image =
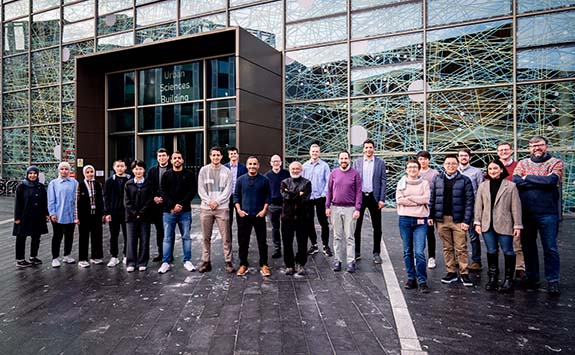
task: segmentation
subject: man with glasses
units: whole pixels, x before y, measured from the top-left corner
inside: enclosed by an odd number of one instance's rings
[[[282,242],[280,228],[280,219],[282,212],[282,208],[283,198],[280,189],[281,182],[285,179],[289,178],[290,174],[287,170],[282,168],[282,158],[278,155],[273,155],[270,162],[271,168],[264,176],[269,180],[270,184],[271,202],[269,209],[269,214],[272,226],[272,237],[274,252],[271,258],[276,259],[282,257],[281,248]]]
[[[526,275],[524,286],[528,289],[539,289],[539,266],[537,242],[537,233],[539,232],[544,253],[545,277],[548,283],[547,288],[550,295],[559,295],[560,261],[557,243],[558,226],[560,214],[560,199],[559,190],[564,172],[564,162],[548,153],[548,140],[541,136],[534,136],[529,142],[530,157],[520,161],[514,171],[513,181],[517,186],[522,204],[522,214],[524,229],[521,235],[521,241],[525,259]]]

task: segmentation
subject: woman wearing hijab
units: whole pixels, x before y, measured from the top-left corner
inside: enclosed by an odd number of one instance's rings
[[[79,226],[79,261],[78,266],[85,268],[90,267],[90,262],[94,264],[103,264],[103,245],[102,236],[103,232],[102,223],[105,221],[104,216],[104,210],[103,193],[101,184],[94,179],[95,175],[95,168],[91,165],[87,165],[83,167],[84,181],[78,185],[77,199]],[[93,256],[88,263],[88,246],[91,241],[91,256]]]
[[[475,232],[482,233],[487,249],[488,271],[488,281],[485,287],[487,291],[493,291],[508,292],[513,289],[513,277],[515,269],[515,255],[513,247],[513,239],[520,237],[522,226],[521,204],[515,184],[507,180],[508,173],[504,165],[498,158],[488,164],[487,173],[488,180],[484,181],[478,188],[474,211],[474,218]],[[504,255],[505,265],[505,278],[502,286],[498,285],[499,270],[498,265],[498,254],[499,244]]]
[[[45,186],[39,182],[39,169],[35,166],[31,166],[27,169],[25,178],[16,189],[16,195],[14,213],[14,226],[13,235],[16,236],[16,261],[17,267],[27,267],[42,264],[41,260],[37,258],[40,242],[40,235],[48,233],[46,222],[48,217],[47,198],[47,192]],[[25,248],[27,235],[31,237],[31,243],[30,258],[28,262],[25,258]]]

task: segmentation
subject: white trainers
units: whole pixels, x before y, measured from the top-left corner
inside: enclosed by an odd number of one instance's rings
[[[436,263],[435,258],[431,257],[430,257],[428,261],[428,269],[432,269],[436,268]]]
[[[126,268],[127,272],[131,273],[129,272],[133,272],[135,271],[135,267],[133,266],[129,266]]]
[[[56,258],[52,260],[52,266],[53,268],[57,268],[61,266],[61,264],[59,260],[57,259],[59,258]]]
[[[196,268],[190,261],[186,261],[184,264],[184,268],[190,272],[192,272],[196,270]]]
[[[79,261],[78,264],[79,267],[86,268],[90,267],[90,263],[86,261]]]
[[[63,257],[63,262],[68,264],[72,264],[75,263],[75,259],[72,257],[68,255],[67,255]]]
[[[123,257],[122,263],[125,265],[127,262],[127,258],[125,257]]]
[[[103,264],[103,260],[101,259],[90,259],[90,263],[98,265],[101,264]]]
[[[169,263],[162,263],[161,267],[159,268],[158,273],[163,274],[167,272],[171,269],[171,267]]]
[[[147,269],[147,267],[145,266],[140,266],[139,269],[140,272],[146,271]]]
[[[114,267],[118,265],[119,263],[119,259],[114,257],[112,257],[107,265],[109,267]]]

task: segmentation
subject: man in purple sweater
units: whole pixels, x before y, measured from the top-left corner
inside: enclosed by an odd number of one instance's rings
[[[334,249],[335,255],[333,267],[333,271],[341,271],[343,256],[343,248],[345,242],[347,266],[347,271],[351,273],[355,272],[356,267],[355,260],[355,242],[354,233],[358,217],[359,219],[362,200],[362,183],[360,174],[350,166],[350,154],[346,151],[341,151],[338,155],[339,168],[332,171],[329,176],[326,200],[326,216],[330,217],[334,232]]]

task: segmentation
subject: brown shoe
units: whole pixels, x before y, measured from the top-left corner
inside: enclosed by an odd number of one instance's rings
[[[271,276],[271,272],[268,266],[267,265],[263,265],[260,269],[260,273],[265,277],[267,277]]]
[[[246,274],[248,271],[248,267],[244,265],[241,265],[236,274],[238,276],[242,276],[246,275]]]
[[[482,267],[481,263],[475,262],[473,262],[468,266],[468,270],[471,272],[477,272],[482,271]]]
[[[235,268],[234,268],[232,263],[230,262],[226,262],[225,265],[225,270],[229,273],[233,273],[235,270]]]
[[[198,271],[199,273],[203,273],[208,272],[212,270],[212,267],[210,262],[203,262],[199,268]]]

